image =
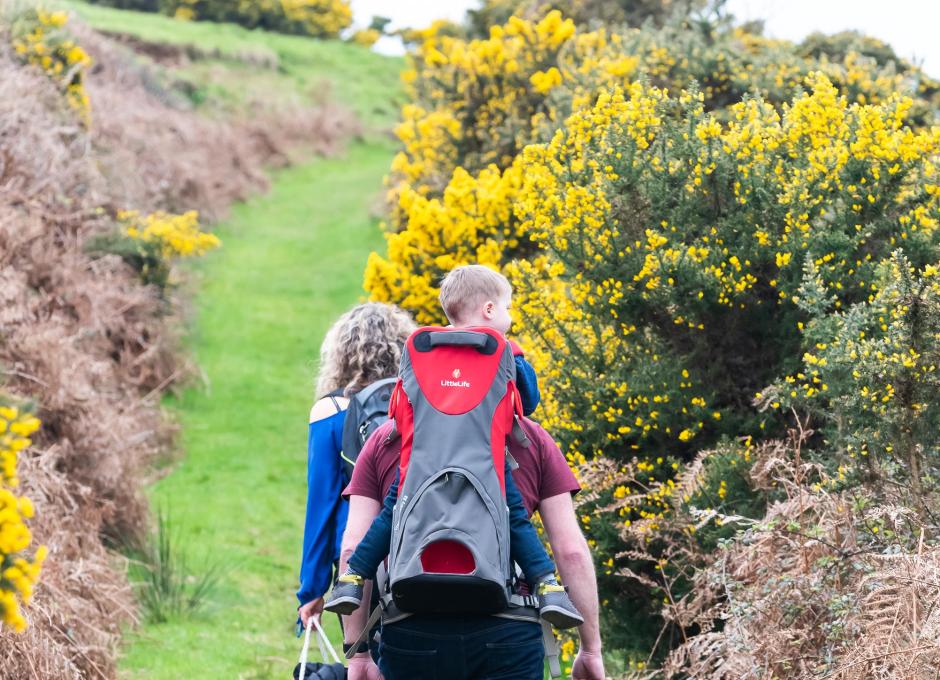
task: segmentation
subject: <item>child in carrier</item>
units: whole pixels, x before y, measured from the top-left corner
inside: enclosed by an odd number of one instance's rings
[[[558,628],[569,628],[583,623],[583,619],[568,597],[565,587],[559,584],[555,576],[555,565],[546,552],[527,516],[521,495],[514,483],[507,458],[505,470],[505,493],[510,512],[510,557],[520,566],[538,598],[540,616]],[[508,280],[499,273],[480,265],[469,265],[454,269],[442,280],[440,298],[444,312],[455,328],[481,327],[490,328],[505,336],[511,325],[510,309],[512,290]],[[350,614],[361,605],[364,578],[374,578],[379,565],[389,553],[392,529],[392,516],[397,497],[399,483],[397,479],[385,498],[381,514],[377,517],[349,560],[347,569],[338,579],[325,609],[340,614]],[[512,344],[516,374],[516,386],[521,398],[523,414],[528,415],[539,405],[540,397],[535,371],[516,346]]]

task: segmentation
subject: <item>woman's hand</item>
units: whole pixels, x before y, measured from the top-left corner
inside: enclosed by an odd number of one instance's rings
[[[355,655],[349,662],[347,672],[347,676],[348,680],[383,680],[382,675],[369,654]]]
[[[319,597],[301,606],[298,611],[300,616],[303,627],[307,628],[309,617],[314,616],[319,621],[322,614],[324,603],[323,597]]]

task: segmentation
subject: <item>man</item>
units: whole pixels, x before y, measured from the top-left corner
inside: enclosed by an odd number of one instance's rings
[[[482,616],[446,616],[418,615],[383,627],[383,656],[381,663],[390,680],[419,680],[425,670],[444,672],[447,677],[501,676],[542,680],[543,654],[539,624]],[[584,617],[585,623],[579,627],[580,647],[571,673],[574,680],[604,680],[598,619],[598,598],[592,558],[575,516],[572,495],[581,488],[556,444],[540,425],[526,419],[522,424],[531,445],[526,448],[511,440],[510,451],[520,467],[512,473],[529,513],[539,510],[562,580],[568,585],[571,598]],[[401,439],[387,440],[393,426],[389,422],[376,431],[359,454],[351,482],[344,492],[351,502],[342,546],[341,569],[381,509],[381,504],[397,473]],[[359,653],[349,661],[349,680],[379,680],[382,676],[368,653]],[[364,606],[345,619],[344,632],[347,644],[354,642],[368,615]],[[449,664],[456,664],[453,672],[446,671]]]

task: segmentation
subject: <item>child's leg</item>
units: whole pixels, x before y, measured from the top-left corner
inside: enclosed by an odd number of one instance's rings
[[[397,498],[398,480],[395,480],[384,500],[382,512],[373,520],[372,524],[350,558],[345,572],[339,576],[332,590],[330,598],[324,605],[324,609],[343,615],[347,615],[358,609],[362,602],[365,578],[374,578],[379,565],[388,553],[390,548],[392,513]]]
[[[375,578],[378,567],[388,555],[390,548],[393,510],[397,499],[399,481],[397,477],[385,497],[381,513],[375,518],[366,534],[362,539],[349,559],[347,567],[357,574],[369,579]]]
[[[535,529],[529,520],[521,494],[515,484],[507,461],[505,469],[505,484],[507,504],[510,512],[510,556],[522,569],[526,578],[531,584],[536,584],[544,575],[555,573],[555,564],[549,557]]]

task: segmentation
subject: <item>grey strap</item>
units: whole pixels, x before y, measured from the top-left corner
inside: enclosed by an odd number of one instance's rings
[[[363,628],[360,634],[345,655],[346,659],[351,659],[357,652],[361,644],[367,640],[369,632],[378,622],[382,614],[382,606],[377,606],[372,612],[369,618]]]
[[[561,671],[559,659],[559,648],[550,623],[542,619],[541,623],[543,634],[543,643],[545,656],[548,660],[551,677],[556,678],[561,676]]]
[[[374,393],[388,386],[388,385],[397,383],[398,379],[394,377],[392,378],[386,378],[375,381],[354,395],[359,401],[359,402],[364,404]]]
[[[379,565],[376,572],[376,577],[374,583],[374,587],[377,587],[380,598],[388,589],[388,574],[386,564],[387,563],[383,560]]]
[[[481,350],[485,348],[490,337],[488,334],[472,331],[437,331],[429,333],[429,338],[431,347],[446,346],[466,346]]]
[[[357,639],[346,654],[347,659],[352,658],[361,644],[368,639],[369,633],[383,615],[383,609],[387,607],[387,602],[391,600],[391,595],[384,593],[387,585],[388,577],[384,560],[379,566],[377,570],[376,578],[373,583],[373,588],[377,588],[379,593],[379,605],[374,608],[363,629]]]
[[[514,416],[514,419],[512,429],[512,435],[514,440],[520,445],[525,448],[530,447],[530,441],[520,423],[518,416]]]

